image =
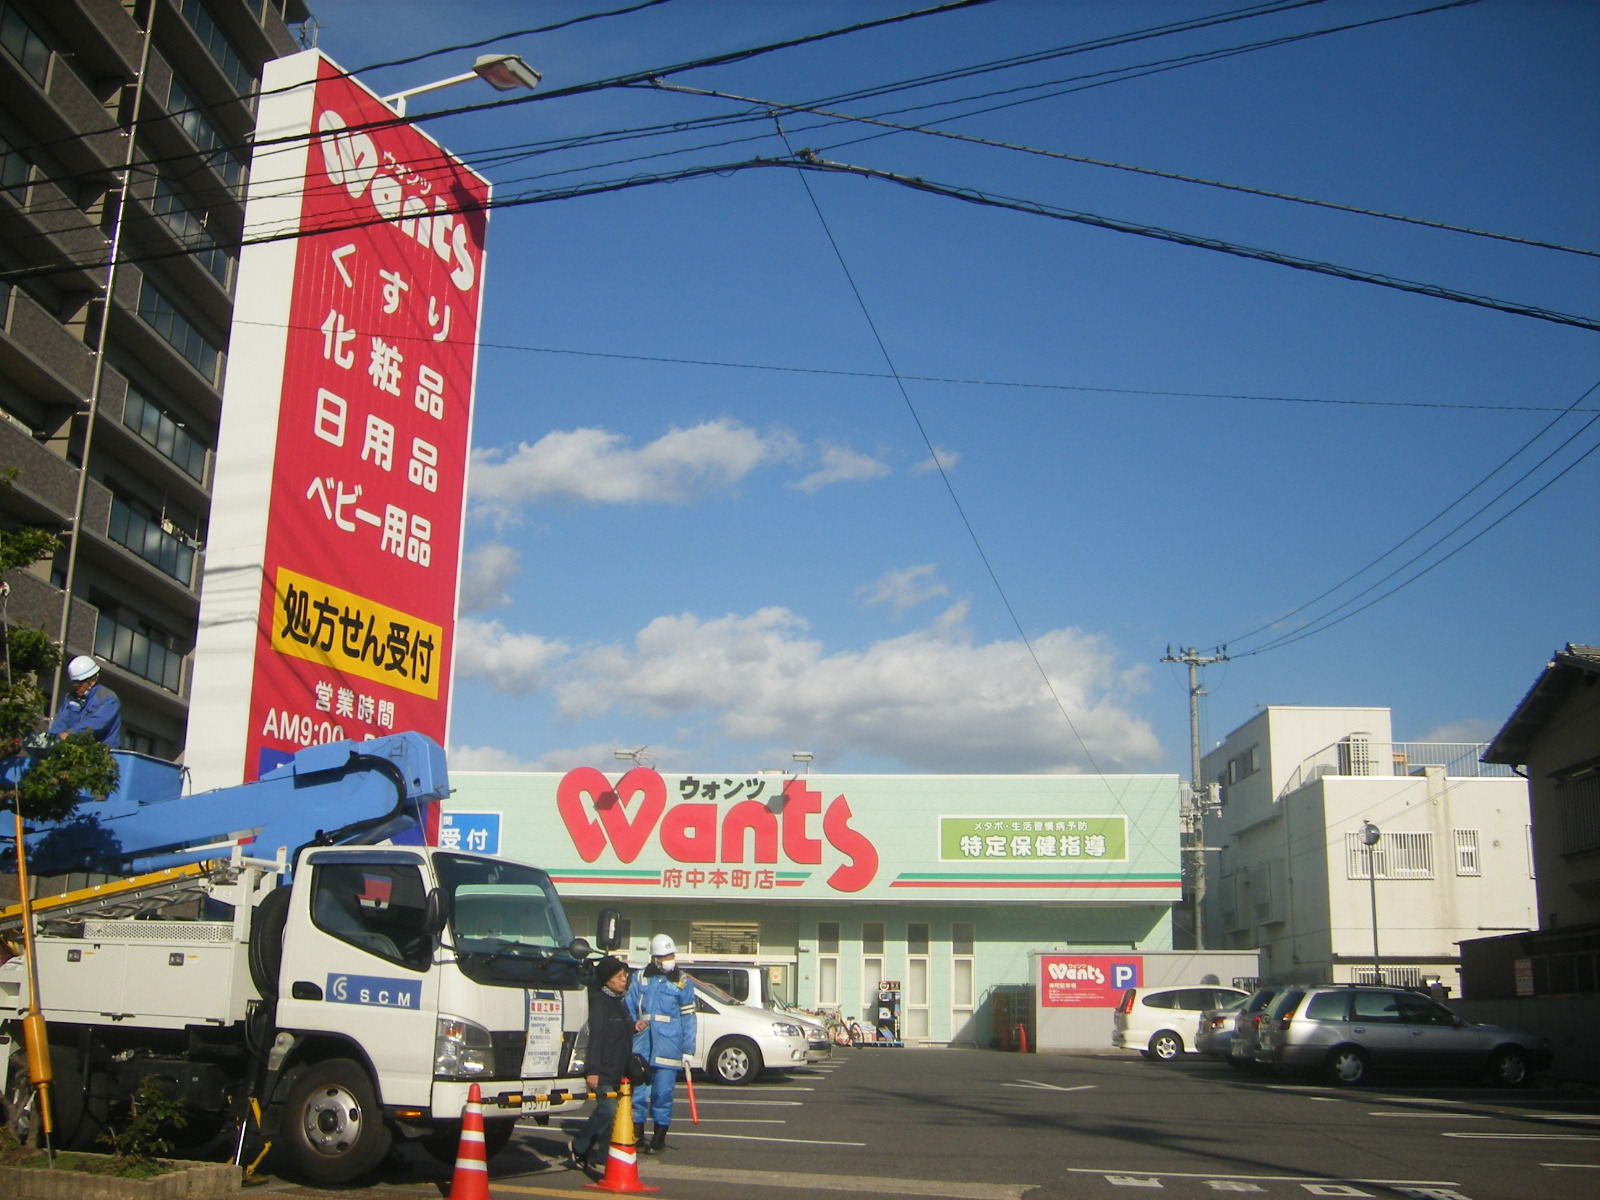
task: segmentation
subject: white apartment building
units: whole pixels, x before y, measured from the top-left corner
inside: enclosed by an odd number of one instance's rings
[[[1204,845],[1218,848],[1206,854],[1205,938],[1207,949],[1259,949],[1263,982],[1370,982],[1374,973],[1374,933],[1384,982],[1419,985],[1434,978],[1459,997],[1459,942],[1537,926],[1527,782],[1505,766],[1480,763],[1481,744],[1394,742],[1389,709],[1267,706],[1203,759],[1202,778],[1217,785],[1220,805],[1207,814]],[[1366,821],[1381,834],[1369,851],[1360,836]]]

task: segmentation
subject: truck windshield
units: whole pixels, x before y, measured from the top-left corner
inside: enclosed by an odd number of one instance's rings
[[[440,852],[434,856],[435,872],[447,899],[452,939],[463,972],[478,982],[520,986],[535,984],[578,987],[577,964],[566,951],[573,937],[554,886],[543,871],[518,864]]]

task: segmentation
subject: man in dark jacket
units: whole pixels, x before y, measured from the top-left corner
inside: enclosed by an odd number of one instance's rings
[[[625,999],[629,983],[628,967],[619,959],[608,955],[597,964],[595,983],[589,994],[588,1040],[586,1054],[587,1085],[592,1092],[616,1092],[626,1071],[632,1050],[634,1027]],[[601,1166],[607,1153],[617,1102],[615,1098],[599,1100],[585,1123],[572,1140],[570,1148],[574,1165],[581,1167]]]

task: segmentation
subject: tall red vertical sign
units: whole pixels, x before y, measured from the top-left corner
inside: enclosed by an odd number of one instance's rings
[[[316,52],[284,60],[299,88],[264,87],[262,133],[254,167],[223,423],[188,749],[189,760],[216,765],[200,785],[255,778],[308,744],[411,730],[445,741],[489,189],[487,183]],[[255,580],[247,679],[240,676],[245,593],[223,573],[242,568]],[[287,97],[282,123],[267,124],[272,101]],[[283,229],[290,195],[299,202],[292,229]],[[280,131],[304,123],[304,143]],[[213,576],[221,595],[212,613]]]

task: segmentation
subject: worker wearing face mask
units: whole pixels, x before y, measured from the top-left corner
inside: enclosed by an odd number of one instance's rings
[[[650,1070],[649,1088],[640,1087],[633,1096],[633,1118],[642,1151],[648,1153],[663,1150],[672,1115],[673,1095],[679,1069],[688,1070],[688,1059],[695,1051],[697,1030],[694,985],[675,965],[676,945],[668,935],[656,934],[650,941],[651,962],[630,982],[626,999],[634,1021],[633,1052],[643,1057]],[[654,1124],[651,1140],[645,1145],[643,1136],[647,1111]]]

